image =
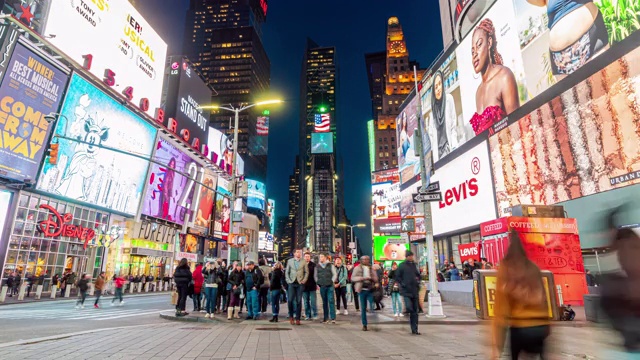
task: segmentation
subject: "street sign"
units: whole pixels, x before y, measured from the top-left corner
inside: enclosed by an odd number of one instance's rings
[[[401,220],[401,233],[414,232],[415,232],[415,218],[407,218]]]
[[[440,192],[434,192],[436,193],[418,194],[412,194],[413,200],[414,203],[442,201],[442,193]]]
[[[436,181],[431,183],[427,186],[425,191],[422,190],[422,186],[420,186],[417,188],[417,192],[421,194],[435,192],[440,190],[439,181]]]
[[[401,233],[401,236],[399,244],[408,244],[410,242],[409,238],[409,234],[407,233]],[[390,240],[391,239],[387,240],[390,241]]]

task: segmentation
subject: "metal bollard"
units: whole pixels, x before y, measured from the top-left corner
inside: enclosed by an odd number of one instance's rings
[[[50,297],[51,299],[55,299],[56,298],[57,290],[57,285],[52,285],[51,288],[51,293]]]
[[[149,291],[149,287],[150,283],[149,282],[145,282],[147,283],[144,283],[144,292],[148,292]]]
[[[24,300],[25,295],[26,291],[27,285],[24,281],[19,288],[18,300],[20,301]]]
[[[5,285],[4,287],[3,285],[0,291],[0,303],[4,303],[6,301],[6,297],[8,290],[8,286]]]
[[[35,297],[35,299],[40,300],[41,298],[42,292],[44,288],[44,286],[42,285],[37,285]]]
[[[88,286],[89,286],[88,293],[89,296],[93,296],[95,291],[95,288],[93,283],[89,283]]]
[[[69,298],[71,294],[71,288],[72,286],[68,284],[67,285],[65,288],[64,298],[65,296],[65,298]]]

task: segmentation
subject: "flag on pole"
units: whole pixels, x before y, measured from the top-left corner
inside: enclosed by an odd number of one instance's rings
[[[323,114],[315,114],[315,132],[329,132],[330,130],[330,115],[329,113],[325,113]]]
[[[268,136],[269,130],[269,118],[264,116],[262,116],[257,118],[257,123],[256,127],[258,136]]]

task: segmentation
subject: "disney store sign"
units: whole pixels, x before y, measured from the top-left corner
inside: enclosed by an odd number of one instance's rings
[[[73,220],[73,215],[69,213],[61,215],[58,211],[49,205],[45,204],[41,204],[38,208],[48,210],[50,213],[48,218],[38,223],[38,230],[42,233],[44,237],[48,237],[52,238],[60,236],[78,239],[84,242],[84,249],[86,249],[89,242],[95,238],[96,234],[94,229],[82,227],[83,226],[71,224]]]

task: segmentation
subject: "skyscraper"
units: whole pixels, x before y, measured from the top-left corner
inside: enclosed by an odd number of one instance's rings
[[[409,60],[409,54],[401,25],[397,17],[390,17],[387,23],[386,53],[373,53],[365,55],[365,61],[367,68],[375,129],[375,171],[397,167],[396,130],[396,118],[399,113],[400,106],[415,85],[415,79],[413,71],[414,64],[419,70],[419,63]],[[383,90],[381,100],[377,95]],[[418,71],[420,77],[423,71]]]
[[[267,0],[191,0],[189,9],[186,16],[186,24],[184,36],[184,52],[208,82],[217,92],[212,99],[213,104],[232,104],[236,106],[242,103],[249,103],[261,98],[270,88],[270,62],[262,43],[262,25],[266,21],[267,7]],[[256,132],[257,118],[261,115],[260,110],[254,108],[241,114],[239,125],[238,151],[245,161],[245,176],[264,182],[266,178],[267,168],[267,155],[266,138]],[[212,112],[211,121],[212,126],[224,132],[232,133],[233,113],[220,111]]]
[[[341,194],[338,188],[336,129],[336,105],[337,71],[335,47],[323,47],[308,38],[303,59],[300,90],[301,98],[299,137],[300,185],[300,205],[298,209],[299,218],[296,228],[297,246],[320,252],[335,252],[334,240],[336,233],[336,227],[344,210],[339,208],[344,202],[338,198]]]

